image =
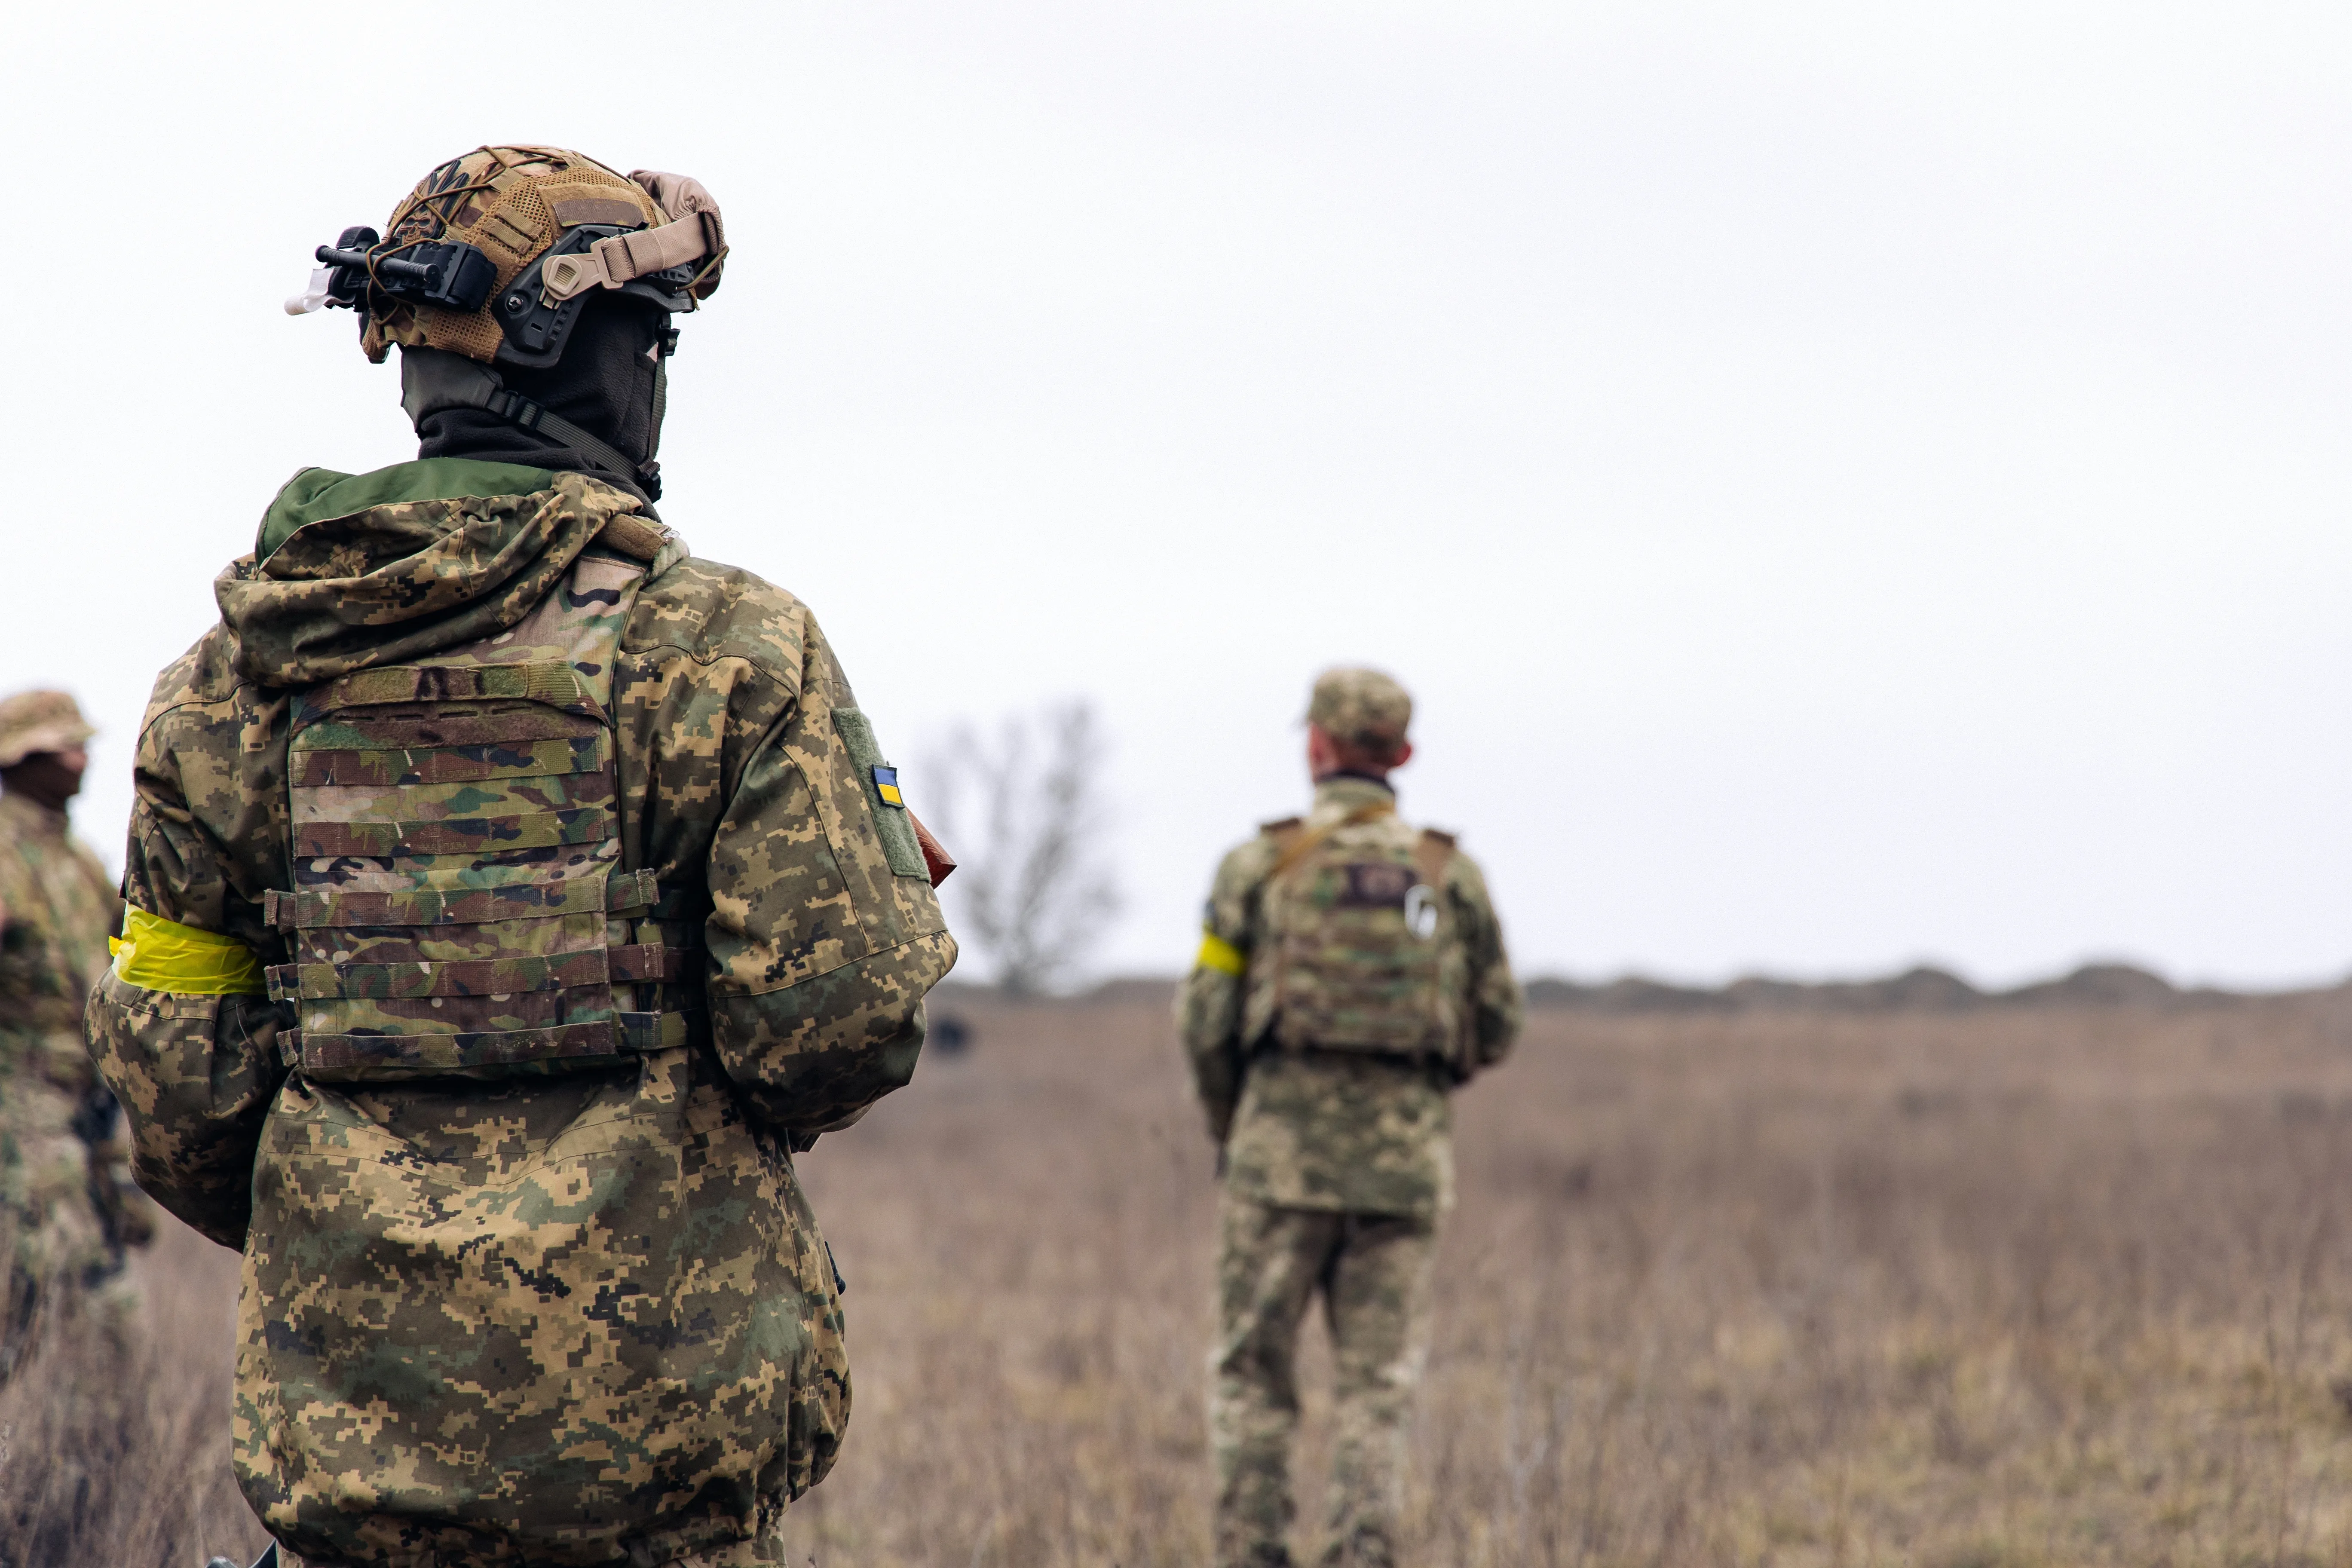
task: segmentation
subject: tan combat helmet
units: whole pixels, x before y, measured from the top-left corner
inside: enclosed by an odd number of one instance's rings
[[[73,698],[66,692],[52,690],[21,691],[0,700],[0,768],[12,767],[32,755],[47,752],[58,752],[81,746],[97,732],[83,718]]]
[[[693,311],[718,289],[728,250],[719,205],[698,180],[642,170],[625,176],[577,153],[544,146],[485,146],[436,167],[394,208],[383,237],[369,227],[346,228],[334,247],[320,247],[308,289],[285,303],[293,315],[330,307],[351,309],[362,315],[361,345],[372,363],[382,363],[393,343],[402,346],[403,405],[414,423],[447,407],[478,408],[590,454],[615,474],[634,474],[652,496],[659,493],[656,464],[633,460],[608,443],[505,385],[497,365],[539,370],[556,365],[588,300],[605,291],[642,300],[668,313]],[[659,405],[676,332],[664,330],[654,402]]]
[[[1405,742],[1412,708],[1411,697],[1400,684],[1383,672],[1363,668],[1341,668],[1325,671],[1315,682],[1306,719],[1336,740],[1378,753],[1393,754]]]
[[[592,289],[617,290],[650,300],[669,311],[690,311],[718,289],[727,250],[719,209],[706,189],[692,178],[646,170],[623,175],[575,152],[540,146],[489,146],[436,167],[393,211],[384,237],[367,228],[346,229],[335,247],[320,247],[310,289],[286,302],[290,314],[337,306],[362,314],[362,347],[373,363],[382,363],[391,344],[446,350],[479,362],[541,367],[554,363]]]

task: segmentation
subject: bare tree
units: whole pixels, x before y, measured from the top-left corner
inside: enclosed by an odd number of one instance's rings
[[[1016,995],[1043,994],[1076,969],[1119,905],[1116,885],[1099,853],[1106,823],[1098,773],[1106,749],[1094,709],[1083,699],[1046,709],[1033,719],[1005,719],[991,742],[970,725],[958,728],[925,768],[923,808],[938,816],[940,837],[959,860],[959,872],[942,890],[955,906],[955,930],[987,952],[1002,990]]]

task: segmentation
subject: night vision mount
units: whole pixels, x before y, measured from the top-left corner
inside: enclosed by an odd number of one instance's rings
[[[325,307],[362,310],[370,288],[400,301],[434,305],[463,314],[479,310],[496,283],[496,265],[478,248],[464,243],[424,241],[380,252],[380,237],[374,229],[363,226],[344,229],[334,247],[320,246],[314,253],[319,263],[307,291],[286,301],[289,314],[301,314]]]
[[[593,223],[576,225],[500,289],[496,289],[496,265],[478,247],[454,241],[419,241],[383,249],[376,231],[363,226],[345,229],[333,247],[320,246],[308,290],[285,301],[288,313],[300,315],[327,307],[381,311],[391,301],[435,306],[461,314],[474,314],[487,304],[503,332],[497,360],[530,369],[555,365],[590,296],[613,290],[676,314],[697,309],[692,289],[702,270],[696,263],[725,250],[706,241],[700,224],[680,222],[648,231]]]

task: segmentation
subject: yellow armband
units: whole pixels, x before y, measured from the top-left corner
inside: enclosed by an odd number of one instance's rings
[[[1205,931],[1196,960],[1196,965],[1236,976],[1243,975],[1246,970],[1246,959],[1239,950],[1218,936],[1213,931]]]
[[[123,983],[144,989],[184,995],[259,994],[267,991],[261,962],[250,948],[237,940],[166,920],[133,907],[126,911],[125,936],[110,939],[113,974]]]

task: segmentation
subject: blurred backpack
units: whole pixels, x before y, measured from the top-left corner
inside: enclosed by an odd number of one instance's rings
[[[1445,868],[1455,848],[1453,837],[1432,829],[1418,832],[1397,820],[1391,805],[1375,801],[1318,828],[1291,820],[1265,829],[1276,845],[1276,861],[1261,896],[1266,981],[1254,986],[1251,1038],[1269,1028],[1281,1047],[1453,1060],[1459,1049],[1463,963],[1453,910],[1444,893]]]

